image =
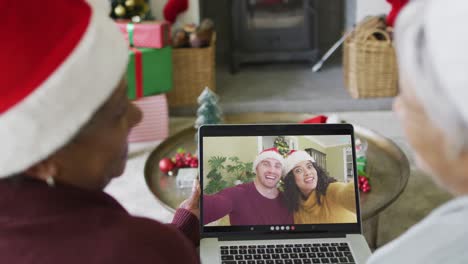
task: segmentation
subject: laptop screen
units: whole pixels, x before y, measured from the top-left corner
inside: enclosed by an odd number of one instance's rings
[[[202,192],[201,205],[201,221],[202,233],[250,233],[254,232],[269,233],[334,232],[360,232],[360,224],[358,196],[356,185],[353,127],[347,124],[322,125],[312,124],[292,125],[239,125],[205,126],[201,128],[199,134],[200,180]]]

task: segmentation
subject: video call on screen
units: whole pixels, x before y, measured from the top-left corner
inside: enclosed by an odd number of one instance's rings
[[[282,225],[356,223],[356,203],[351,135],[312,135],[298,136],[280,135],[278,136],[203,137],[202,181],[203,197],[203,225],[210,226]],[[267,159],[263,160],[254,169],[253,165],[260,152],[275,147],[279,151],[282,161],[275,159],[275,155],[266,155]],[[287,158],[293,149],[297,156]],[[289,172],[284,169],[293,168]]]

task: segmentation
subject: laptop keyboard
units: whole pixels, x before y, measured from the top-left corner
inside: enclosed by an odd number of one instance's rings
[[[220,246],[221,264],[290,264],[339,263],[354,264],[355,262],[349,247],[348,243],[315,243],[311,244],[289,244],[267,245],[250,245],[228,246]]]

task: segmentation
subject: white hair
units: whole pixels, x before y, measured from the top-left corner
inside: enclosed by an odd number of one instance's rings
[[[448,140],[447,153],[452,158],[458,155],[464,150],[468,150],[468,102],[465,101],[468,97],[468,29],[466,22],[466,14],[468,14],[468,0],[428,0],[426,1],[411,1],[402,11],[398,17],[395,29],[395,41],[399,66],[400,76],[409,77],[410,86],[422,104],[431,121],[442,130]]]

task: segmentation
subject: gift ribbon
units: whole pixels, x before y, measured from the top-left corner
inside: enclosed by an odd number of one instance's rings
[[[127,29],[129,44],[130,47],[133,47],[134,45],[134,24],[132,23],[128,23],[127,25]]]
[[[136,99],[143,97],[143,81],[142,62],[142,52],[139,50],[135,48],[131,47],[130,49],[134,52],[135,56],[135,77],[136,95]]]

